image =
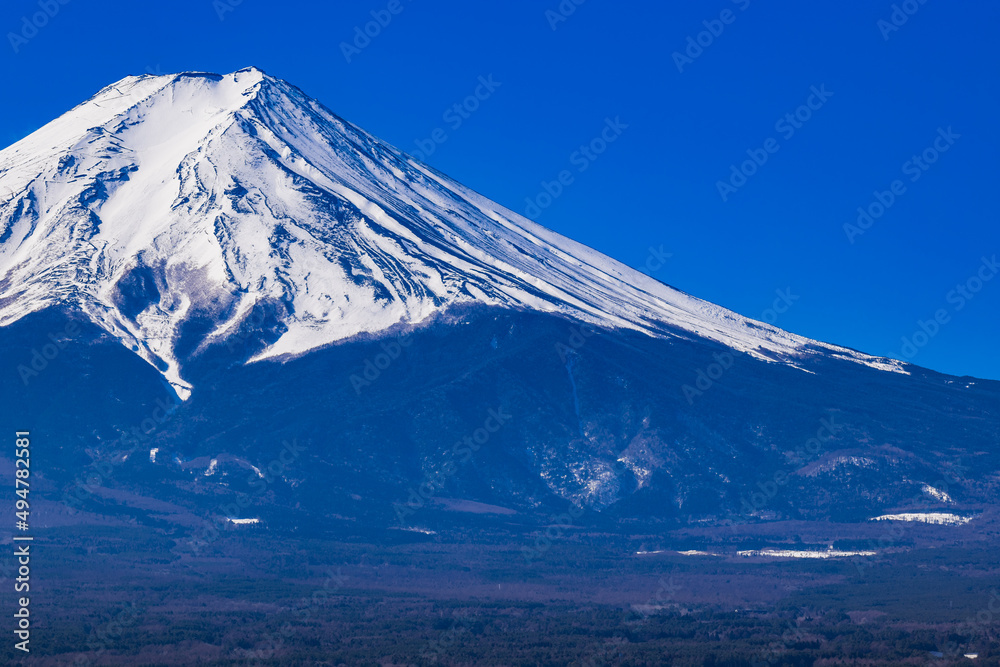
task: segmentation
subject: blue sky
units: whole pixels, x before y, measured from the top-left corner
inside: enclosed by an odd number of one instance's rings
[[[8,0],[0,13],[0,62],[8,93],[0,112],[0,145],[11,144],[122,76],[146,72],[231,71],[253,64],[300,87],[342,116],[406,151],[426,150],[426,162],[507,206],[685,291],[797,333],[873,353],[905,358],[942,372],[1000,379],[996,342],[1000,315],[1000,277],[989,261],[1000,252],[996,179],[1000,140],[997,127],[1000,5],[990,2],[894,2],[786,3],[723,0],[674,3],[551,0],[547,2],[355,1],[328,3],[203,0],[148,4],[83,0]],[[377,18],[367,42],[356,35]],[[857,224],[859,206],[873,215]]]

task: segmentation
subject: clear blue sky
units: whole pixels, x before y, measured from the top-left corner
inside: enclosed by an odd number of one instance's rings
[[[519,213],[565,169],[574,179],[538,216],[539,222],[638,268],[648,261],[651,246],[671,254],[652,275],[673,286],[756,318],[766,317],[779,289],[798,297],[775,323],[793,332],[877,354],[903,356],[902,344],[941,309],[945,320],[911,360],[942,372],[1000,379],[996,342],[1000,317],[1000,276],[977,285],[982,258],[1000,254],[998,222],[998,85],[1000,4],[984,1],[910,0],[905,24],[889,2],[785,3],[721,0],[676,3],[584,1],[564,20],[554,18],[561,2],[469,2],[414,0],[377,0],[327,2],[207,0],[141,3],[88,0],[7,0],[0,14],[5,102],[0,108],[0,145],[17,140],[119,78],[132,74],[194,70],[228,72],[252,64],[297,85],[339,114],[406,151],[441,127],[447,137],[425,161]],[[850,242],[844,228],[897,180],[900,193],[877,220]],[[747,150],[768,160],[724,201],[717,182],[731,178],[730,166],[750,159]],[[600,136],[608,117],[628,126],[594,160],[573,152]],[[500,83],[467,118],[444,114],[477,90],[479,76]],[[358,52],[343,52],[374,11],[392,19]],[[44,10],[54,14],[34,36],[21,19]],[[689,62],[674,57],[708,29]],[[906,163],[926,150],[934,164]],[[775,124],[797,109],[803,122]],[[833,94],[810,98],[812,86]],[[965,285],[971,300],[952,290]]]

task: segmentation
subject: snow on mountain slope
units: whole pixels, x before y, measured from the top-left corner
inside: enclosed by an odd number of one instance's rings
[[[74,306],[162,371],[183,397],[188,393],[176,348],[183,325],[196,317],[218,325],[202,335],[202,344],[229,336],[258,303],[278,304],[286,331],[256,359],[298,354],[364,332],[377,332],[399,323],[417,323],[454,304],[471,302],[560,313],[590,323],[666,337],[680,335],[709,339],[765,360],[793,364],[806,355],[830,354],[885,370],[905,372],[900,363],[804,339],[682,293],[495,204],[343,120],[290,85],[250,67],[225,76],[200,73],[125,78],[0,154],[0,327],[59,302]]]

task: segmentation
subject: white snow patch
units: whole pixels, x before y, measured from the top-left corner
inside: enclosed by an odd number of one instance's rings
[[[244,525],[257,524],[260,522],[259,518],[239,518],[227,517],[227,520],[231,523],[235,525]]]
[[[845,551],[835,550],[831,548],[825,551],[813,550],[761,549],[763,550],[745,550],[736,552],[739,556],[750,557],[776,557],[806,559],[818,559],[841,558],[860,556],[874,556],[878,553],[874,551]]]
[[[883,515],[869,519],[872,521],[892,521],[917,522],[940,525],[963,525],[972,521],[974,517],[963,517],[955,514],[939,512],[931,512],[927,513],[900,513]]]
[[[422,528],[414,527],[410,527],[399,527],[395,529],[403,530],[409,532],[414,532],[429,535],[433,535],[437,534],[436,531],[431,530]]]
[[[922,487],[923,493],[940,501],[947,503],[952,503],[953,501],[948,493],[935,488],[925,483]]]

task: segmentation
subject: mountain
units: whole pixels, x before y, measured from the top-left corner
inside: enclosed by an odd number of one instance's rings
[[[418,323],[463,303],[557,314],[602,327],[638,331],[654,337],[710,340],[765,360],[795,365],[817,355],[843,358],[889,371],[905,372],[903,364],[808,340],[686,295],[499,206],[334,115],[294,87],[251,67],[225,76],[195,73],[125,78],[0,154],[0,192],[6,193],[0,215],[0,327],[56,304],[71,305],[158,369],[185,398],[192,388],[183,368],[189,357],[266,313],[275,328],[252,359],[296,356],[355,336]]]
[[[7,372],[0,400],[9,414],[36,431],[45,476],[63,505],[185,527],[244,516],[277,527],[296,515],[301,530],[427,525],[484,516],[524,526],[569,507],[592,509],[587,521],[746,524],[766,520],[865,521],[885,512],[921,508],[970,516],[992,511],[1000,484],[1000,383],[945,376],[914,366],[797,336],[682,293],[507,210],[334,115],[296,88],[253,67],[226,75],[195,73],[124,78],[0,154],[0,363]]]

